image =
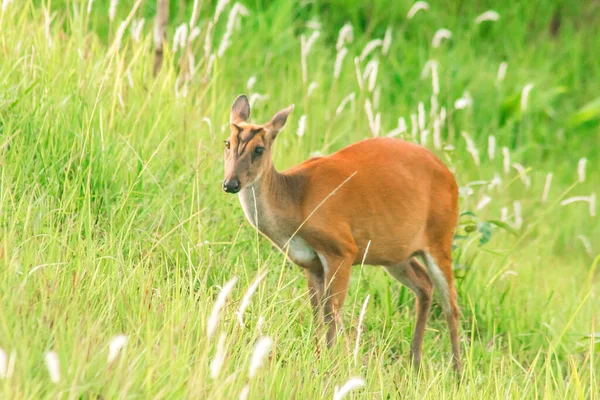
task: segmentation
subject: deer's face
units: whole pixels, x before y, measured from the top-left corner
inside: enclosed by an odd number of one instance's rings
[[[278,133],[283,127],[289,114],[292,110],[293,106],[288,107],[275,115],[272,120],[265,124],[259,125],[247,123],[250,113],[250,108],[247,97],[242,95],[237,98],[232,107],[230,121],[230,136],[225,142],[224,160],[225,164],[225,171],[222,187],[225,192],[236,193],[260,179],[262,175],[271,165],[271,151],[272,145]]]

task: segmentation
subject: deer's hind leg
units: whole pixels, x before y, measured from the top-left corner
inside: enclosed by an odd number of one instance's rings
[[[398,265],[384,267],[389,274],[405,286],[409,288],[415,295],[417,300],[416,305],[416,314],[417,316],[411,348],[411,359],[414,367],[419,367],[421,359],[423,339],[431,305],[433,289],[431,280],[422,264],[416,258],[412,258]]]

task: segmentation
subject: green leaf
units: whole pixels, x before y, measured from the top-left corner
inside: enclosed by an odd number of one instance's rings
[[[489,220],[487,222],[500,228],[501,228],[515,236],[519,235],[518,234],[515,230],[506,223],[502,221],[496,220]]]
[[[487,243],[491,240],[492,235],[492,231],[491,224],[487,222],[483,222],[483,223],[478,224],[477,229],[481,235],[479,242],[480,245],[483,245]]]
[[[571,115],[568,121],[568,126],[573,128],[578,127],[596,119],[600,119],[600,97],[599,97],[585,105],[577,111]]]

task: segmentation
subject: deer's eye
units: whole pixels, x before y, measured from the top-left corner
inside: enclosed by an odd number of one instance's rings
[[[263,154],[264,150],[264,147],[259,146],[255,148],[255,153],[259,155]]]
[[[226,149],[229,150],[230,148],[230,142],[228,141],[224,141]]]

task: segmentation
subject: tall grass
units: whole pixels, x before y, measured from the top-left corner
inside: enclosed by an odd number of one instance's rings
[[[595,103],[600,71],[593,49],[600,47],[599,12],[595,4],[552,2],[541,4],[435,3],[407,18],[413,3],[376,1],[361,8],[348,1],[226,3],[217,20],[214,3],[199,2],[197,22],[192,17],[195,2],[172,2],[163,65],[153,78],[153,22],[155,2],[114,2],[114,19],[109,19],[109,0],[4,2],[0,17],[0,388],[3,398],[333,398],[356,386],[347,396],[370,398],[424,397],[429,398],[596,398],[599,389],[598,276],[600,226],[596,210],[600,137]],[[343,342],[329,352],[316,341],[303,275],[246,223],[236,198],[221,193],[222,148],[231,100],[246,90],[253,101],[253,119],[261,123],[286,104],[297,106],[275,149],[275,164],[282,170],[316,154],[326,154],[373,134],[398,136],[428,146],[454,170],[461,187],[461,223],[455,244],[454,259],[460,303],[465,373],[460,386],[452,372],[447,328],[436,304],[427,329],[422,371],[412,371],[408,357],[413,323],[413,296],[375,267],[356,269],[344,312],[350,353]],[[188,26],[184,46],[174,53],[172,36],[185,22]],[[481,15],[492,8],[500,19],[483,21]]]

